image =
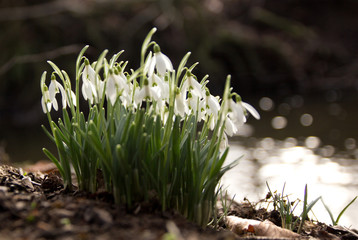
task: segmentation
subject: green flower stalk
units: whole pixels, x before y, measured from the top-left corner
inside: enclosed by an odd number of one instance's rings
[[[83,56],[88,46],[80,52],[76,64],[75,89],[71,89],[71,80],[65,71],[61,71],[54,63],[49,62],[53,69],[50,85],[46,85],[46,72],[42,75],[41,82],[43,112],[47,114],[51,130],[44,130],[57,147],[57,157],[44,148],[45,153],[57,166],[68,189],[72,188],[72,173],[76,174],[79,190],[94,192],[98,189],[97,175],[103,177],[106,190],[112,193],[117,204],[125,204],[130,209],[134,203],[157,197],[164,210],[170,208],[178,210],[185,216],[203,226],[207,224],[212,216],[219,191],[218,184],[223,174],[234,165],[223,166],[228,152],[227,135],[232,136],[245,121],[248,112],[258,119],[259,115],[252,106],[241,101],[237,94],[231,92],[229,76],[227,79],[222,99],[212,96],[206,85],[209,81],[207,75],[199,82],[196,76],[192,73],[197,63],[189,67],[185,67],[190,54],[185,54],[176,71],[168,57],[162,53],[158,44],[150,39],[157,29],[152,29],[143,42],[140,59],[140,67],[135,70],[125,71],[128,61],[118,61],[123,51],[116,54],[110,59],[106,60],[106,49],[93,64]],[[63,114],[57,123],[53,121],[50,113],[52,109],[58,111],[57,94],[61,94],[62,100]],[[80,94],[88,102],[89,110],[85,114],[80,108]],[[148,51],[153,46],[153,53]],[[61,79],[62,83],[58,82],[56,78]]]

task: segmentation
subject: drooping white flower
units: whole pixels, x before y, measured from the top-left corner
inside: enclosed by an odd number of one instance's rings
[[[195,114],[199,108],[200,98],[200,96],[196,94],[198,93],[194,91],[189,91],[188,94],[188,96],[186,100],[188,108]]]
[[[184,92],[188,91],[195,92],[193,93],[201,98],[205,95],[203,93],[204,91],[201,84],[194,78],[193,74],[192,74],[189,72],[187,72],[186,77],[185,79],[182,88]]]
[[[137,105],[143,101],[143,100],[147,99],[151,101],[156,100],[154,101],[158,101],[160,97],[160,89],[157,87],[155,87],[149,86],[149,82],[148,79],[145,79],[142,88],[138,91],[135,92],[134,100],[134,104]]]
[[[209,115],[212,114],[216,117],[217,117],[220,110],[219,98],[214,96],[210,94],[209,90],[207,88],[205,96],[206,110]]]
[[[175,93],[174,111],[175,114],[180,116],[183,117],[189,112],[189,109],[185,100],[185,95],[177,89]]]
[[[226,134],[225,133],[224,131],[221,142],[220,143],[220,147],[219,145],[220,152],[224,152],[225,151],[229,144],[228,143],[228,139]]]
[[[207,117],[209,122],[209,127],[212,131],[214,129],[217,119],[218,121],[218,116],[220,109],[219,98],[212,95],[210,93],[208,89],[206,89],[205,104]]]
[[[258,120],[260,119],[260,115],[254,107],[249,104],[245,102],[241,101],[241,105],[255,118]]]
[[[97,93],[97,98],[95,98],[95,103],[99,103],[102,100],[104,92],[105,82],[101,80],[98,80],[97,83],[96,87]]]
[[[50,96],[51,100],[57,103],[55,96],[59,91],[60,91],[62,98],[62,108],[67,108],[65,107],[70,106],[70,101],[69,99],[70,97],[72,102],[75,106],[76,104],[76,98],[75,94],[71,89],[67,89],[67,93],[66,91],[62,85],[54,78],[52,78],[49,87]],[[57,112],[57,107],[55,108],[54,106],[54,108]]]
[[[59,86],[63,87],[55,80],[54,75],[51,76],[51,81],[48,89],[49,91],[49,97],[54,109],[57,111],[58,109],[58,104],[56,99],[56,95],[59,91]]]
[[[158,87],[159,91],[159,92],[160,99],[167,100],[168,102],[169,98],[169,85],[168,83],[164,81],[163,77],[159,77],[157,74],[153,74],[148,78],[149,86],[154,87]]]
[[[225,124],[225,133],[229,136],[231,137],[232,136],[237,133],[238,129],[235,123],[228,117],[227,119],[226,117]]]
[[[96,74],[94,70],[89,63],[88,60],[85,60],[85,65],[84,69],[82,73],[82,93],[85,100],[89,100],[90,103],[93,104],[95,100],[99,99],[98,98],[98,96],[96,86]]]
[[[119,72],[110,70],[109,73],[106,86],[106,95],[109,100],[113,106],[115,102],[118,97],[123,96],[125,97],[125,100],[128,96],[126,95],[130,94],[130,88],[128,84],[127,85],[127,80],[123,72]]]
[[[245,123],[247,119],[246,118],[247,112],[248,112],[254,117],[257,119],[260,119],[260,116],[256,109],[254,108],[249,104],[240,100],[242,99],[237,95],[236,98],[236,102],[235,102],[231,99],[230,98],[229,105],[229,116],[236,124],[240,126],[244,124],[242,123]]]
[[[110,101],[113,106],[115,102],[119,94],[118,95],[118,90],[119,90],[115,81],[115,79],[113,75],[113,73],[110,73],[107,80],[106,89],[106,95],[107,97]]]
[[[234,122],[236,126],[240,127],[241,126],[246,122],[246,118],[244,113],[244,109],[242,106],[231,99],[229,101],[229,111],[228,116],[230,119],[230,120]],[[229,134],[228,134],[229,136],[231,135]]]
[[[56,79],[54,73],[51,77],[51,81],[49,86],[47,89],[47,86],[43,86],[44,88],[43,96],[41,102],[42,102],[42,106],[44,113],[50,112],[51,108],[55,109],[57,112],[58,108],[58,103],[56,97],[57,93],[61,93],[62,101],[62,108],[66,108],[70,104],[69,101],[69,97],[64,88]],[[76,104],[76,98],[74,92],[71,90],[69,90],[71,99],[74,105]]]
[[[52,103],[50,99],[50,94],[48,89],[47,86],[43,86],[43,95],[41,99],[41,103],[42,107],[44,113],[50,112],[52,107]]]
[[[153,55],[151,51],[150,50],[149,54],[148,54],[144,64],[143,73],[143,75],[147,75],[148,74],[150,76],[148,73],[149,71],[150,66],[151,66]],[[154,66],[153,65],[152,73],[153,75],[154,70]]]
[[[253,115],[256,119],[259,119],[260,117],[259,113],[249,104],[241,101],[241,99],[237,94],[236,97],[236,103],[233,99],[229,99],[228,107],[229,106],[227,117],[225,124],[225,132],[230,136],[234,135],[238,130],[238,128],[242,126],[246,121],[247,119],[246,120],[247,111]]]
[[[100,79],[100,78],[93,68],[89,63],[89,62],[86,58],[85,61],[85,66],[82,73],[82,93],[85,99],[85,100],[89,100],[91,104],[95,103],[99,103],[102,99],[104,91],[105,82]]]
[[[158,75],[163,76],[164,76],[167,71],[173,71],[173,66],[169,58],[164,54],[160,51],[160,49],[159,45],[155,44],[154,47],[154,54],[150,61],[148,69],[148,75],[150,76],[154,73],[154,69],[156,69]]]

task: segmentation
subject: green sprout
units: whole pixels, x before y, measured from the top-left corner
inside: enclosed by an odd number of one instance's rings
[[[49,85],[46,84],[46,71],[41,76],[42,108],[49,120],[49,131],[43,126],[44,131],[57,147],[57,157],[46,149],[42,150],[57,166],[67,189],[72,190],[72,173],[76,176],[79,190],[93,192],[97,190],[98,176],[103,178],[106,190],[112,193],[117,204],[124,204],[130,209],[138,202],[154,197],[160,201],[163,210],[176,209],[186,217],[204,227],[209,222],[213,214],[219,192],[219,182],[224,173],[233,167],[236,163],[223,166],[228,153],[227,136],[233,136],[246,121],[247,114],[251,113],[255,118],[259,118],[257,111],[250,105],[242,101],[230,86],[230,76],[227,77],[222,99],[212,95],[206,85],[209,81],[206,76],[200,80],[192,73],[197,63],[190,66],[186,66],[190,53],[185,54],[176,71],[167,56],[161,52],[159,45],[151,39],[156,30],[154,27],[149,33],[142,44],[139,69],[126,70],[128,61],[118,61],[122,54],[123,50],[107,59],[108,50],[104,50],[97,60],[92,63],[84,56],[88,46],[84,47],[77,58],[74,84],[68,74],[52,62],[48,62],[53,70]],[[58,110],[57,94],[61,95],[62,116],[57,122],[53,121],[50,113],[51,109]],[[87,102],[88,108],[82,108],[81,104],[83,100]]]
[[[357,196],[347,204],[342,210],[339,214],[335,220],[331,211],[328,206],[327,206],[323,200],[323,197],[321,200],[327,212],[328,212],[332,222],[332,225],[337,226],[341,217],[348,208],[350,205],[354,203],[358,196]]]
[[[278,209],[281,219],[281,226],[286,229],[293,230],[297,228],[297,233],[301,233],[304,222],[307,218],[308,214],[312,209],[312,208],[317,202],[322,197],[319,197],[307,204],[308,193],[307,188],[307,184],[305,185],[304,196],[303,206],[303,210],[299,217],[295,217],[293,213],[300,201],[298,199],[296,203],[290,201],[287,195],[284,195],[285,183],[284,185],[281,194],[278,194],[276,191],[273,193],[270,188],[267,182],[265,182],[273,199],[274,210]]]

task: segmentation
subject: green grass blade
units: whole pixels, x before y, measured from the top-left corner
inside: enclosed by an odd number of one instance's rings
[[[55,164],[59,171],[62,177],[63,175],[64,177],[64,171],[60,163],[56,157],[48,150],[45,148],[42,149],[43,151],[50,160]]]
[[[357,196],[347,205],[346,206],[340,213],[337,218],[334,225],[337,225],[341,217],[350,205],[354,203],[358,196]]]
[[[328,206],[329,205],[326,205],[322,197],[321,200],[323,204],[331,219],[332,223],[332,225],[336,225],[336,222],[331,211]]]

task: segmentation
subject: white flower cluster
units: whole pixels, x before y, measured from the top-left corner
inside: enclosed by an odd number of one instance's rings
[[[108,104],[114,105],[118,101],[127,108],[135,109],[141,106],[143,102],[150,103],[150,110],[155,112],[160,115],[164,123],[167,119],[171,100],[174,102],[174,113],[182,118],[192,114],[197,114],[199,121],[203,120],[207,122],[210,129],[213,130],[219,118],[219,113],[225,112],[224,139],[224,144],[228,142],[226,135],[233,136],[246,121],[247,112],[251,113],[256,119],[260,118],[258,112],[250,105],[242,101],[240,97],[235,93],[231,93],[226,105],[227,111],[220,111],[224,106],[220,105],[221,99],[210,94],[209,90],[206,86],[209,81],[204,79],[200,84],[188,68],[179,85],[174,87],[174,71],[172,63],[168,57],[161,52],[159,47],[156,43],[154,46],[154,55],[150,51],[145,62],[137,76],[131,78],[131,74],[136,74],[133,70],[129,73],[124,71],[127,64],[127,62],[114,63],[112,67],[105,60],[103,65],[104,73],[103,80],[86,58],[82,73],[82,83],[81,90],[84,99],[88,101],[91,105],[100,103],[105,95]],[[75,106],[76,101],[76,97],[74,93],[71,89],[66,89],[58,82],[53,73],[49,87],[43,84],[42,89],[43,94],[42,101],[42,106],[44,113],[48,113],[53,105],[54,110],[58,110],[58,106],[56,98],[56,94],[61,92],[63,109],[69,106],[69,97]],[[141,79],[138,84],[137,79]]]

